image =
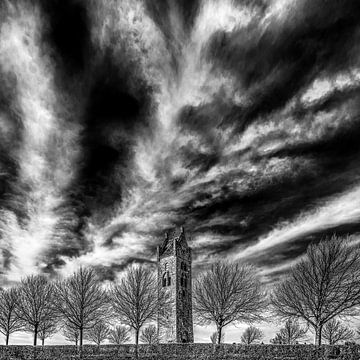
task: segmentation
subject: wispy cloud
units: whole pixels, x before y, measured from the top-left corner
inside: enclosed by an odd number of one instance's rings
[[[8,3],[7,21],[1,26],[0,60],[5,82],[7,73],[16,76],[16,100],[20,114],[21,142],[18,147],[11,149],[11,155],[18,165],[18,177],[14,186],[17,192],[12,200],[17,211],[24,212],[24,218],[19,218],[16,212],[5,208],[1,210],[1,220],[0,227],[3,239],[8,246],[4,247],[12,254],[10,264],[6,271],[7,280],[18,280],[26,274],[42,271],[47,265],[44,256],[47,250],[56,245],[57,240],[69,235],[66,230],[67,223],[72,221],[71,209],[58,213],[59,208],[63,206],[66,199],[64,193],[76,174],[76,161],[79,155],[78,142],[79,127],[67,123],[69,116],[66,107],[62,106],[61,94],[58,94],[55,87],[53,69],[50,58],[43,54],[44,49],[39,40],[44,23],[38,7],[26,6],[19,8]],[[62,227],[57,227],[61,223]]]
[[[227,257],[257,263],[267,281],[271,281],[303,254],[309,241],[316,241],[332,232],[342,234],[358,232],[359,215],[356,204],[359,193],[359,50],[357,44],[359,5],[354,1],[325,5],[320,1],[230,1],[206,0],[189,2],[116,1],[100,2],[91,1],[33,2],[19,1],[2,3],[0,38],[0,74],[4,85],[0,92],[0,155],[2,267],[3,281],[16,281],[23,275],[34,272],[69,273],[82,264],[97,266],[110,281],[131,262],[154,261],[156,248],[166,229],[184,224],[189,233],[196,269],[207,266],[216,259]]]

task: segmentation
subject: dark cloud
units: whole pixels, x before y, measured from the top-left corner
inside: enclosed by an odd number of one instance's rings
[[[354,1],[345,1],[340,4],[335,2],[324,7],[322,1],[304,1],[298,10],[295,5],[293,10],[282,16],[287,17],[280,23],[270,17],[269,23],[260,25],[256,22],[251,23],[247,28],[229,33],[219,31],[213,38],[209,46],[209,56],[219,66],[232,72],[247,91],[252,103],[248,106],[235,107],[234,112],[240,129],[258,116],[271,112],[283,106],[304,87],[309,84],[321,71],[332,73],[333,71],[346,68],[351,60],[352,50],[357,39],[359,28],[357,19],[360,12],[360,5]]]
[[[302,255],[308,244],[334,233],[341,235],[358,233],[357,213],[346,216],[345,210],[333,211],[334,223],[330,225],[324,221],[303,230],[302,225],[321,212],[340,202],[346,193],[357,190],[359,182],[359,77],[357,73],[360,4],[356,1],[329,2],[297,0],[286,8],[275,2],[146,1],[144,10],[138,3],[124,2],[104,4],[74,0],[59,1],[31,1],[31,7],[20,1],[15,11],[4,5],[7,16],[2,16],[11,46],[0,47],[0,74],[3,84],[0,90],[0,204],[5,216],[0,231],[4,238],[43,236],[36,264],[46,263],[43,271],[54,274],[91,258],[103,280],[112,280],[131,262],[152,262],[164,232],[175,226],[184,225],[191,236],[195,260],[220,256],[241,255],[243,250],[259,245],[259,239],[272,238],[274,231],[285,232],[292,226],[297,229],[282,242],[263,246],[251,260],[260,267],[275,269],[266,281],[278,279],[282,273],[277,267]],[[11,272],[20,251],[17,243],[15,249],[3,250],[3,268]],[[40,235],[33,228],[48,216],[52,227]],[[26,37],[16,23],[20,17],[27,28]],[[218,12],[209,19],[206,8],[211,5]],[[30,165],[40,173],[25,177]],[[40,141],[34,141],[33,134],[38,132]]]

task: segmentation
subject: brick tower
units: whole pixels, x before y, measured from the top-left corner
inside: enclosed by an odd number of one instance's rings
[[[161,342],[169,342],[186,343],[193,342],[192,296],[191,259],[191,250],[187,243],[185,233],[183,227],[179,230],[175,230],[170,234],[165,233],[165,238],[162,245],[158,247],[157,251],[158,261],[158,291],[168,291],[171,297],[172,303],[169,309],[160,309],[159,318],[164,319],[158,323],[159,338]]]

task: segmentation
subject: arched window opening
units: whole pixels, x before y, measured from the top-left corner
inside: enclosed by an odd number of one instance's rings
[[[163,287],[170,286],[171,284],[171,278],[169,274],[169,271],[167,271],[163,274],[162,281],[162,285]]]

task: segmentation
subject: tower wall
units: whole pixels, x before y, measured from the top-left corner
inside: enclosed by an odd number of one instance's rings
[[[176,297],[176,269],[177,267],[176,262],[176,258],[172,256],[166,256],[168,257],[161,258],[158,264],[158,283],[159,291],[167,291],[170,295],[172,306],[168,309],[160,309],[159,319],[160,317],[162,322],[158,321],[158,333],[160,342],[176,342],[176,322],[177,318],[176,313],[176,307],[175,305],[177,300]],[[168,271],[171,281],[170,286],[163,287],[163,276],[166,272]]]
[[[166,291],[170,294],[172,301],[170,309],[160,309],[159,316],[163,321],[158,321],[159,338],[161,342],[176,342],[180,343],[187,342],[193,342],[192,296],[191,251],[187,244],[184,231],[182,229],[181,233],[170,238],[166,237],[163,245],[158,248],[158,291]],[[170,286],[168,283],[168,278],[170,278]]]

